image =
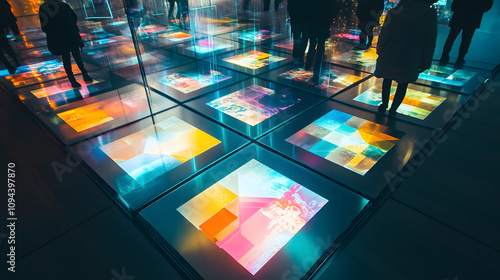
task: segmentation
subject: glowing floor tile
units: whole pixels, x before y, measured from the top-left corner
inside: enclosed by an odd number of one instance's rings
[[[247,163],[181,206],[176,210],[183,216],[218,246],[225,251],[248,271],[254,275],[317,213],[329,201],[322,197],[273,170],[256,160],[252,160]]]
[[[407,89],[407,92],[405,98],[397,111],[398,113],[423,120],[435,110],[440,105],[446,100],[446,98],[411,89]],[[379,85],[371,88],[359,95],[353,100],[374,106],[378,106],[382,101],[381,86]],[[392,86],[389,104],[391,107],[396,89],[397,88]]]
[[[191,47],[185,48],[188,50],[193,51],[200,54],[203,54],[211,52],[215,52],[219,50],[222,50],[231,48],[232,46],[228,44],[223,44],[213,40],[214,39],[202,39],[196,41],[196,45]]]
[[[333,110],[285,140],[292,144],[333,162],[361,175],[365,175],[377,161],[397,143],[399,139],[384,133],[389,129],[387,127],[335,110]]]
[[[94,89],[88,86],[94,84],[102,82],[104,80],[94,79],[92,83],[82,83],[81,88],[75,89],[71,85],[69,81],[61,84],[47,87],[39,88],[41,89],[32,90],[31,92],[35,97],[39,98],[45,98],[54,95],[63,94],[66,92],[73,91],[77,90],[82,97],[88,97],[88,94]]]
[[[423,72],[419,75],[419,79],[426,80],[426,81],[435,82],[447,85],[461,87],[471,80],[477,73],[469,71],[459,69],[458,71],[453,68],[436,65],[432,65],[431,68]]]
[[[313,72],[306,70],[302,68],[295,68],[279,75],[279,77],[286,79],[303,83],[312,86],[316,86],[322,89],[327,90],[332,93],[336,93],[355,83],[359,82],[362,78],[362,77],[350,74],[340,72],[340,71],[327,69],[322,72],[319,81],[318,86],[310,81],[313,77]]]
[[[175,43],[179,42],[183,42],[191,39],[193,37],[189,34],[184,32],[176,32],[172,33],[164,33],[158,36],[164,38],[168,41]]]
[[[215,138],[195,127],[175,117],[170,118],[137,132],[117,140],[101,146],[100,149],[134,179],[139,183],[143,184],[148,182],[217,145],[222,142]],[[127,194],[137,188],[137,185],[130,184],[130,186],[119,191],[121,195]]]
[[[343,39],[351,40],[355,41],[359,41],[359,34],[343,33],[339,33],[341,34],[336,34],[332,36]]]
[[[187,94],[193,91],[227,80],[231,78],[230,76],[223,75],[220,71],[210,70],[210,74],[205,75],[198,73],[174,73],[162,78],[161,82],[183,93]]]
[[[260,41],[271,39],[280,36],[280,34],[274,33],[268,30],[260,30],[256,31],[243,32],[234,35],[241,39],[246,41],[257,42],[262,42]]]
[[[141,97],[137,96],[121,100],[118,96],[110,99],[94,103],[70,110],[56,114],[57,116],[63,120],[77,132],[81,132],[124,116],[130,113],[137,112],[147,108],[147,102]]]
[[[331,58],[332,62],[342,62],[356,65],[364,67],[367,67],[375,65],[377,60],[378,56],[375,48],[370,48],[366,50],[358,50],[360,51],[352,50],[338,55]]]
[[[299,99],[284,95],[276,94],[275,91],[258,85],[253,85],[246,88],[227,95],[207,103],[207,105],[233,117],[249,125],[254,126],[301,101]]]
[[[284,57],[274,56],[267,53],[262,52],[254,50],[246,53],[241,54],[223,59],[224,61],[240,66],[254,70],[264,67],[270,64],[270,63],[277,62],[281,61],[286,59]]]

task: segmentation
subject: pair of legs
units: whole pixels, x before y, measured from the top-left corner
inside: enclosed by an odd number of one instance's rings
[[[269,11],[271,0],[263,0],[263,7],[264,5],[263,10],[265,11]],[[280,2],[282,1],[280,0],[274,0],[274,3],[275,11],[278,10]]]
[[[313,75],[313,83],[317,83],[319,80],[321,69],[323,65],[323,61],[325,49],[325,42],[327,37],[319,35],[311,35],[309,38],[309,49],[306,60],[305,68],[308,70],[312,67],[314,62]]]
[[[398,84],[389,113],[389,115],[395,115],[397,110],[403,101],[405,97],[408,85],[408,83],[398,83]],[[393,81],[389,79],[384,79],[382,87],[382,102],[379,106],[378,111],[384,114],[389,104],[389,100],[391,91],[392,83]]]
[[[14,74],[17,70],[17,66],[21,66],[20,65],[19,61],[14,51],[10,45],[8,40],[3,30],[0,30],[0,62],[2,62],[7,68],[10,74]],[[12,65],[4,55],[3,52],[4,52],[9,55],[11,59],[15,62],[16,65]]]
[[[307,47],[309,35],[308,36],[308,31],[304,28],[298,26],[293,28],[293,33],[292,31],[293,39],[293,54],[294,64],[302,66],[304,63],[304,59],[305,51]]]
[[[374,35],[374,29],[375,27],[373,23],[369,22],[360,22],[358,26],[360,30],[360,34],[359,36],[360,40],[359,42],[360,46],[370,47],[372,44],[373,39]]]
[[[20,31],[16,22],[17,21],[12,21],[8,23],[7,28],[11,30],[15,36],[20,35]]]
[[[91,82],[93,79],[89,76],[87,71],[84,66],[83,61],[81,57],[79,49],[75,49],[75,50],[64,52],[62,55],[63,64],[64,68],[69,80],[71,83],[73,87],[79,87],[81,86],[76,80],[72,71],[72,66],[70,52],[73,57],[77,65],[80,70],[85,81]]]
[[[474,34],[476,29],[475,27],[467,27],[463,28],[457,27],[451,27],[450,31],[444,46],[441,61],[445,62],[449,62],[449,53],[451,52],[454,42],[460,33],[462,31],[462,38],[459,50],[459,55],[456,63],[464,63],[465,56],[468,52]]]
[[[173,17],[174,9],[175,9],[175,5],[176,1],[174,0],[168,0],[169,6],[169,10],[168,15],[169,17]],[[179,17],[180,13],[179,9],[177,13],[177,18]]]

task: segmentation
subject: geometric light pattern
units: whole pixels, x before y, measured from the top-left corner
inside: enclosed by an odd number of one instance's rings
[[[188,50],[194,51],[194,52],[202,54],[216,51],[218,50],[227,49],[231,47],[231,45],[227,44],[222,44],[217,42],[212,39],[201,39],[196,41],[196,45],[191,47],[185,48]]]
[[[430,114],[440,105],[447,99],[447,98],[412,89],[407,89],[406,95],[402,103],[397,110],[398,113],[423,120]],[[381,85],[379,85],[371,88],[354,98],[353,100],[374,106],[378,106],[382,102]],[[396,87],[392,87],[389,103],[390,107],[394,98]]]
[[[210,74],[205,75],[198,73],[174,73],[166,76],[161,79],[161,82],[177,90],[186,94],[191,92],[223,81],[232,78],[229,76],[223,75],[222,73],[214,70],[210,70]]]
[[[300,99],[284,94],[278,94],[273,90],[257,85],[253,85],[243,89],[206,103],[209,106],[233,117],[249,125],[254,126],[284,110],[294,105],[300,101]]]
[[[253,42],[258,42],[280,36],[280,34],[272,33],[271,31],[267,30],[261,30],[257,31],[254,31],[244,32],[237,34],[240,39]]]
[[[195,127],[175,117],[171,117],[165,120],[122,138],[101,146],[100,149],[130,176],[139,183],[143,184],[148,182],[217,145],[222,142],[217,139]],[[120,194],[124,195],[134,190],[137,186],[133,184],[132,183],[120,190]]]
[[[370,48],[366,50],[352,50],[338,55],[331,58],[332,62],[336,61],[341,62],[352,64],[364,67],[367,67],[375,65],[378,57],[377,53],[375,48]]]
[[[341,90],[361,80],[362,77],[350,74],[345,73],[332,69],[325,69],[321,74],[319,80],[318,86],[320,89],[327,90],[331,93],[336,93]],[[308,85],[317,86],[310,81],[313,77],[313,72],[306,70],[302,68],[295,68],[279,75],[280,77],[294,81],[301,82]]]
[[[326,199],[309,190],[263,164],[253,159],[218,182],[208,188],[178,208],[177,211],[202,233],[219,247],[225,251],[253,275],[254,275],[328,202]]]
[[[93,103],[73,109],[56,114],[60,118],[64,121],[76,131],[80,132],[108,122],[142,110],[146,109],[148,104],[144,98],[137,96],[131,98],[121,99],[118,97],[114,97],[106,100]]]
[[[288,138],[287,137],[286,141],[354,172],[361,175],[365,175],[377,162],[384,155],[397,143],[399,139],[384,133],[389,128],[387,127],[337,110],[333,110]]]
[[[432,65],[431,68],[423,72],[419,75],[419,79],[426,80],[431,82],[435,82],[447,85],[461,87],[465,85],[468,81],[474,77],[476,73],[474,72],[458,69],[460,70],[456,70],[452,68],[443,66],[436,65]]]
[[[254,70],[267,66],[271,63],[281,61],[286,59],[284,57],[274,56],[267,53],[262,52],[254,50],[246,53],[241,54],[223,59],[224,61]]]

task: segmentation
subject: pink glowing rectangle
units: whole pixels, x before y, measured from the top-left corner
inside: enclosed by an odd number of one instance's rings
[[[298,233],[328,201],[322,197],[266,166],[256,160],[252,160],[247,163],[176,209],[183,216],[220,248],[225,251],[249,272],[254,275]]]

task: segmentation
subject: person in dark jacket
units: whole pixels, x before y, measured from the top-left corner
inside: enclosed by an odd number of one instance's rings
[[[15,36],[19,36],[20,35],[20,31],[17,24],[17,19],[13,13],[12,12],[10,3],[6,0],[0,0],[0,13],[1,11],[0,18],[1,24],[8,28],[12,31]]]
[[[305,51],[307,47],[309,30],[309,26],[307,22],[307,17],[305,7],[307,7],[307,0],[288,0],[287,7],[288,15],[290,16],[291,30],[293,38],[293,54],[294,64],[295,64],[301,67],[304,65],[304,59]]]
[[[73,87],[79,87],[81,86],[73,76],[70,54],[71,53],[80,70],[81,70],[84,81],[89,82],[93,80],[88,74],[87,70],[85,68],[80,54],[80,50],[84,45],[79,33],[79,29],[77,25],[77,16],[68,4],[64,3],[59,0],[45,0],[45,3],[40,6],[39,12],[39,16],[42,29],[47,35],[47,45],[50,52],[54,55],[61,55],[62,57],[64,68]]]
[[[360,30],[360,38],[359,45],[354,48],[360,50],[368,49],[372,44],[374,34],[373,32],[375,27],[379,26],[379,21],[384,9],[384,0],[360,0],[356,11],[356,15],[358,19],[358,27]]]
[[[397,6],[389,11],[386,20],[379,36],[377,47],[378,58],[374,75],[378,78],[383,78],[382,95],[382,102],[378,108],[379,113],[384,113],[388,107],[392,81],[396,81],[398,85],[389,113],[390,116],[395,116],[398,108],[404,99],[408,84],[417,80],[420,73],[431,67],[436,42],[437,32],[437,13],[430,5],[437,1],[429,0],[402,0]]]
[[[482,18],[484,13],[490,10],[493,4],[493,0],[454,0],[451,6],[451,10],[454,12],[449,25],[451,29],[444,46],[442,55],[441,62],[447,63],[450,59],[449,54],[452,48],[454,42],[462,30],[462,39],[456,64],[463,65],[465,62],[464,58],[467,53],[476,29],[480,28]]]
[[[338,4],[336,0],[307,0],[309,7],[309,9],[305,11],[306,15],[306,22],[308,23],[309,31],[309,50],[307,55],[305,69],[310,70],[314,63],[312,83],[317,84],[319,81],[321,69],[323,65],[323,60],[325,48],[325,40],[330,37],[330,27],[339,12]]]

